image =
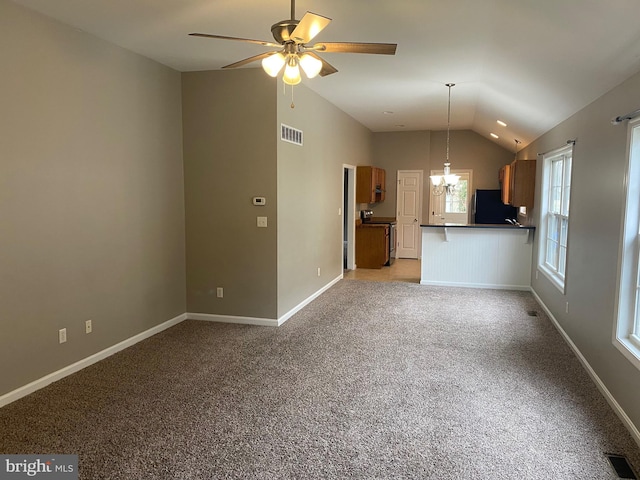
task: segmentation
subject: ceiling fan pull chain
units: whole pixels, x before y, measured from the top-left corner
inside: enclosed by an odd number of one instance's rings
[[[294,88],[295,87],[291,86],[291,94],[292,102],[290,106],[291,109],[293,109],[295,108],[294,99]]]

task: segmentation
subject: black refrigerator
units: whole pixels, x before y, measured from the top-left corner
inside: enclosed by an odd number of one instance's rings
[[[485,190],[477,189],[474,198],[474,223],[481,224],[504,224],[509,223],[505,219],[517,219],[517,208],[502,203],[501,190]]]

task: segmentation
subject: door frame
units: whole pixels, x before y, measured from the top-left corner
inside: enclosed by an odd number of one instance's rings
[[[356,191],[356,166],[347,164],[343,164],[341,175],[343,186],[342,213],[341,244],[340,253],[341,251],[340,266],[344,264],[344,256],[343,243],[346,236],[347,242],[347,269],[352,270],[356,269],[355,258],[355,247]],[[346,199],[345,196],[345,189],[346,191]]]
[[[471,169],[461,169],[453,170],[452,168],[451,173],[460,175],[464,174],[468,174],[469,178],[468,182],[467,201],[467,224],[472,223],[472,214],[473,170]],[[432,192],[434,188],[431,181],[429,181],[429,187],[428,191],[429,199],[429,206],[428,215],[429,223],[435,223],[432,215],[433,209],[432,201],[434,196]],[[443,170],[431,170],[430,175],[443,175]]]

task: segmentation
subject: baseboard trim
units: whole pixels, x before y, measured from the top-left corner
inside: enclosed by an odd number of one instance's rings
[[[532,293],[535,299],[545,312],[550,319],[552,323],[572,350],[579,360],[606,400],[628,430],[636,442],[640,447],[640,431],[611,393],[584,356],[565,331],[546,305],[532,288]]]
[[[186,314],[188,319],[193,320],[238,324],[278,327],[284,323],[294,315],[343,278],[342,274],[328,283],[285,314],[276,319],[268,318],[251,317],[215,314],[199,313],[194,313],[190,312]]]
[[[528,285],[509,285],[497,284],[475,283],[444,282],[440,281],[421,280],[420,283],[422,285],[435,286],[441,286],[465,288],[493,289],[500,290],[510,290],[527,291],[531,291],[531,287]]]
[[[278,321],[274,319],[254,317],[237,316],[216,314],[196,313],[189,312],[187,315],[187,319],[192,320],[225,323],[240,324],[262,326],[278,326]]]
[[[343,278],[341,274],[278,319],[272,319],[193,313],[184,313],[121,342],[34,381],[17,389],[0,396],[0,408],[45,387],[50,384],[85,368],[135,344],[188,319],[232,323],[271,326],[280,326],[299,311]]]
[[[314,300],[323,293],[329,289],[343,278],[343,274],[340,275],[328,283],[306,299],[295,307],[283,315],[278,319],[278,326],[282,325],[285,322],[302,309]]]
[[[63,378],[79,371],[108,357],[179,323],[187,319],[187,314],[185,313],[152,328],[133,336],[121,342],[45,376],[8,393],[0,396],[0,408],[45,387],[50,384]]]

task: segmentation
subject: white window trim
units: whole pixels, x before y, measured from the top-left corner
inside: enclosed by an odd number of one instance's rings
[[[629,123],[627,149],[627,168],[624,187],[625,201],[623,212],[621,238],[619,250],[617,297],[614,326],[613,339],[614,344],[636,368],[640,369],[640,328],[636,330],[636,309],[640,308],[640,304],[636,305],[638,283],[640,279],[638,275],[638,270],[640,254],[640,119]]]
[[[549,188],[547,176],[549,167],[548,163],[554,157],[565,152],[573,151],[573,145],[558,148],[543,155],[541,199],[540,206],[540,215],[538,223],[539,238],[538,247],[538,251],[537,270],[541,272],[563,295],[566,291],[566,280],[568,268],[568,262],[565,262],[565,275],[563,279],[555,272],[546,267],[545,263],[547,242],[546,242],[548,225],[547,220],[549,196]],[[568,255],[569,232],[567,232],[567,259]],[[573,165],[572,167],[571,175],[573,175]],[[566,218],[570,218],[569,214]]]

